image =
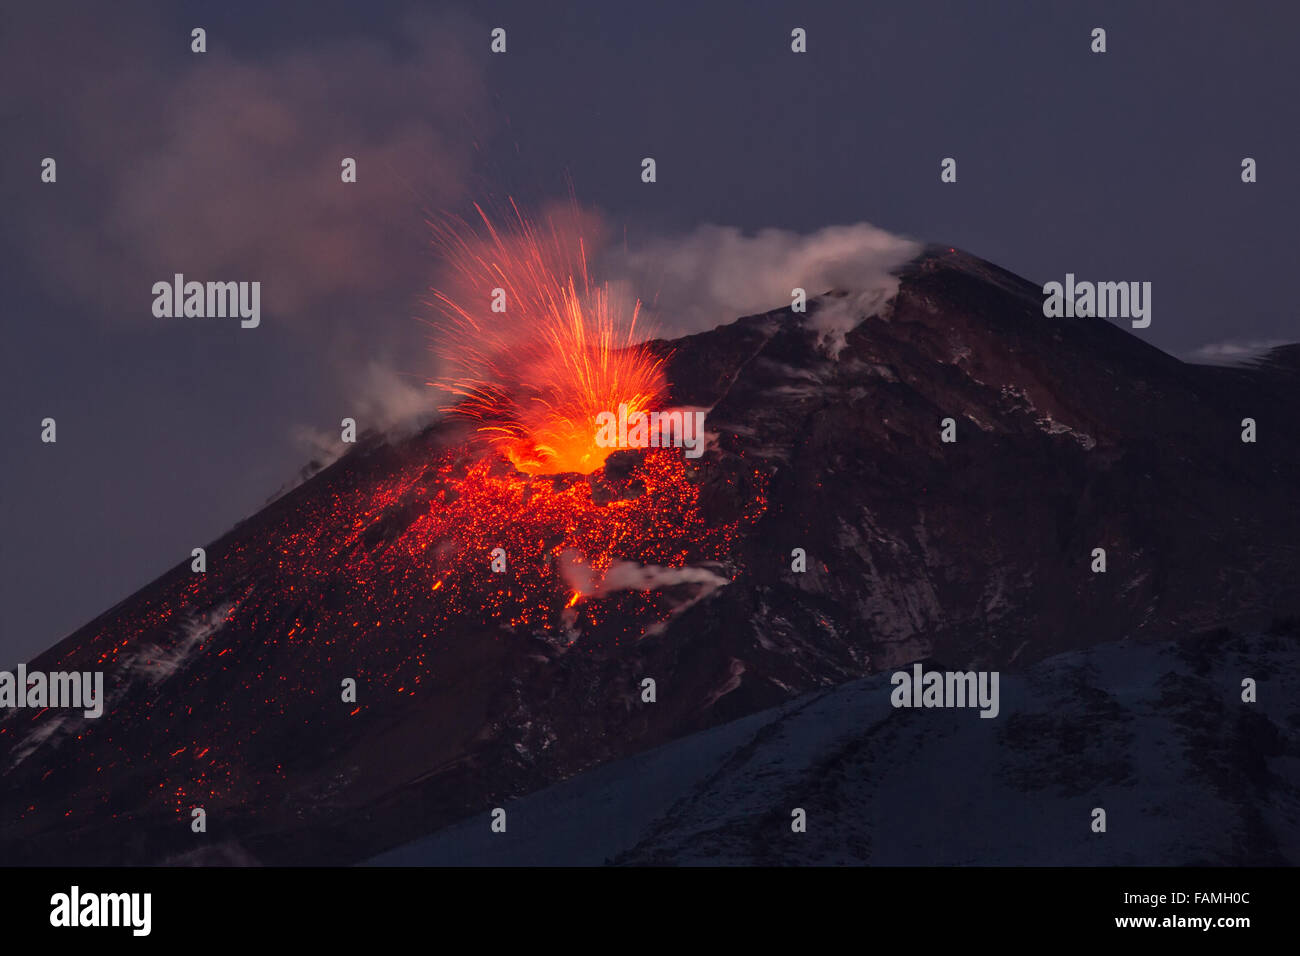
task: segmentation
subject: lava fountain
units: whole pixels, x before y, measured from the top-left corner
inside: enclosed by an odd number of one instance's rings
[[[451,217],[429,223],[445,277],[429,303],[440,315],[434,347],[445,374],[431,383],[449,396],[448,412],[474,421],[480,444],[448,450],[445,460],[430,463],[435,483],[412,475],[379,501],[408,500],[420,513],[395,551],[415,560],[440,600],[463,623],[471,619],[522,626],[616,641],[661,625],[683,605],[681,596],[661,593],[693,562],[722,567],[733,553],[732,542],[766,507],[761,477],[755,472],[753,507],[718,524],[707,520],[700,503],[701,468],[687,465],[680,448],[645,448],[612,474],[604,467],[615,449],[597,443],[597,415],[626,406],[627,414],[650,411],[668,397],[667,353],[638,340],[640,303],[592,280],[588,265],[589,247],[576,210],[533,220],[511,200],[506,216],[490,216],[476,203],[476,222]],[[655,586],[615,589],[602,579],[617,562],[655,570]],[[593,586],[584,588],[573,582],[567,555],[576,556]],[[496,554],[493,574],[483,575],[487,556]]]
[[[550,218],[540,225],[525,217],[512,200],[504,229],[497,227],[477,203],[478,226],[456,219],[432,224],[435,244],[450,276],[442,289],[434,289],[432,304],[442,316],[435,350],[448,374],[432,383],[457,401],[447,409],[477,421],[478,431],[523,472],[534,475],[565,473],[589,474],[601,467],[612,450],[595,443],[596,414],[627,404],[629,412],[647,410],[666,396],[663,358],[637,338],[640,301],[627,305],[604,284],[594,283],[589,275],[586,242],[575,224]]]

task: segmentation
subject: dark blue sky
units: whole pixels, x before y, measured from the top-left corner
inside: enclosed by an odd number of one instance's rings
[[[5,413],[0,526],[0,667],[27,658],[135,590],[255,509],[306,460],[303,431],[335,432],[376,364],[415,388],[428,373],[419,300],[435,268],[422,221],[427,210],[512,195],[532,207],[574,192],[634,247],[648,237],[681,234],[707,223],[807,232],[862,220],[910,237],[959,246],[1039,282],[1064,276],[1153,282],[1153,321],[1144,338],[1180,356],[1210,344],[1300,339],[1292,283],[1297,202],[1294,38],[1300,30],[1300,7],[1279,3],[746,3],[272,4],[9,4],[0,25],[4,314],[0,359]],[[198,278],[261,279],[265,288],[263,325],[153,319],[149,286],[179,270]],[[345,193],[337,175],[339,155],[357,155],[361,179]],[[508,53],[490,55],[488,30],[507,28]],[[40,444],[39,420],[58,419],[58,445]],[[208,54],[189,52],[191,27],[208,29]],[[59,160],[58,184],[38,181],[43,156]],[[1259,161],[1259,183],[1240,182],[1241,157]],[[640,183],[641,157],[657,158],[658,183]],[[789,52],[792,27],[808,30],[808,54]],[[1107,29],[1109,53],[1089,52],[1092,27]],[[958,183],[940,183],[939,161],[957,158]]]

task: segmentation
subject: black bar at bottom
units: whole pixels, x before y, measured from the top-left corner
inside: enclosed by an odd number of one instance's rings
[[[928,942],[1093,937],[1156,939],[1198,935],[1227,943],[1253,931],[1280,932],[1296,871],[1287,869],[1142,868],[1114,869],[847,868],[843,869],[323,869],[33,869],[3,870],[0,915],[9,938],[33,935],[108,941],[220,944],[281,937],[336,946],[350,939],[372,942],[411,932],[429,942],[461,948],[478,937],[496,946],[514,939],[536,946],[553,933],[555,943],[658,939],[669,942],[694,925],[736,940],[752,937],[771,943],[774,936],[818,934],[838,926],[866,941],[877,929],[892,928]]]

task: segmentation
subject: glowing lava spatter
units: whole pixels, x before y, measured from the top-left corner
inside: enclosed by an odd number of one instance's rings
[[[0,795],[22,811],[0,823],[41,835],[46,804],[77,820],[101,813],[125,822],[187,816],[195,804],[259,820],[293,807],[319,807],[330,790],[286,743],[321,736],[357,747],[368,721],[410,713],[442,723],[458,720],[459,685],[472,685],[465,700],[489,699],[498,668],[520,675],[535,662],[520,640],[544,639],[560,654],[611,655],[661,628],[688,605],[699,578],[672,571],[706,568],[717,583],[744,573],[739,544],[766,510],[767,472],[755,466],[707,476],[713,488],[731,484],[744,509],[711,516],[703,505],[703,462],[688,464],[680,448],[638,449],[617,470],[605,466],[612,450],[595,445],[595,415],[620,405],[645,411],[667,395],[664,357],[635,342],[636,306],[625,308],[588,277],[585,246],[576,231],[532,226],[516,209],[509,233],[499,232],[482,216],[489,238],[447,228],[438,233],[457,280],[437,296],[449,319],[439,350],[455,374],[442,384],[489,443],[464,445],[457,429],[435,426],[424,434],[350,458],[268,507],[211,546],[214,566],[198,575],[186,563],[73,638],[58,650],[61,670],[109,669],[115,674],[103,721],[83,727],[48,711],[0,722]],[[430,734],[430,766],[454,752],[455,733]],[[368,697],[340,702],[340,673],[367,689]],[[612,568],[631,565],[648,575],[603,587]],[[505,292],[506,312],[491,312],[494,288]],[[573,578],[574,560],[595,588]],[[46,769],[33,778],[35,747]]]
[[[544,228],[533,223],[512,203],[507,230],[498,229],[478,205],[481,231],[462,221],[431,223],[438,249],[449,270],[448,288],[434,290],[434,304],[444,316],[435,350],[450,372],[433,384],[460,400],[450,409],[478,421],[479,431],[496,445],[519,470],[530,474],[591,473],[601,466],[612,451],[595,443],[595,415],[626,403],[630,412],[648,409],[666,395],[662,357],[636,339],[640,302],[625,304],[607,286],[594,283],[589,276],[586,245],[575,224],[548,219]]]
[[[435,350],[452,373],[434,384],[459,400],[449,409],[476,422],[478,431],[514,468],[496,468],[493,455],[467,454],[468,468],[451,466],[462,450],[433,467],[444,489],[402,537],[418,544],[400,558],[418,568],[438,552],[430,586],[460,619],[557,629],[584,599],[560,570],[567,551],[599,578],[620,560],[679,569],[692,561],[724,561],[726,542],[743,522],[711,528],[700,513],[697,488],[678,449],[639,454],[631,474],[612,481],[600,472],[614,449],[596,443],[596,415],[626,406],[627,412],[648,411],[666,397],[665,356],[637,340],[638,302],[623,300],[592,280],[578,214],[547,217],[542,226],[527,218],[512,201],[502,229],[477,204],[478,228],[456,218],[430,223],[438,250],[448,270],[444,289],[434,290],[434,303],[444,316]],[[636,636],[670,616],[663,596],[642,592],[638,598],[610,597],[584,604],[582,615],[590,626],[616,607]],[[489,595],[483,590],[481,557],[496,548],[510,556],[511,571]],[[590,482],[552,481],[545,476],[592,475]]]

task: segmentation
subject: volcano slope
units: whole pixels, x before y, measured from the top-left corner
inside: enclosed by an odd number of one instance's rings
[[[898,295],[881,309],[836,291],[811,302],[807,315],[780,310],[663,344],[674,405],[709,407],[710,450],[693,461],[674,448],[618,452],[593,476],[526,477],[484,451],[464,424],[447,419],[410,438],[372,437],[208,546],[203,574],[185,562],[37,658],[30,671],[105,671],[106,712],[9,710],[0,723],[0,858],[9,864],[348,863],[388,849],[492,809],[596,766],[916,659],[1015,672],[1051,656],[1123,639],[1163,641],[1215,627],[1259,629],[1300,609],[1294,477],[1300,469],[1300,430],[1289,414],[1300,394],[1300,362],[1292,346],[1241,369],[1185,365],[1103,319],[1044,319],[1038,287],[964,253],[932,248],[901,271]],[[1258,442],[1241,441],[1243,418],[1258,422]],[[1106,572],[1093,573],[1093,549],[1106,549]],[[940,441],[943,419],[954,419],[956,442]],[[194,833],[193,810],[202,807],[207,828]]]
[[[1121,641],[1068,651],[1003,676],[998,719],[982,720],[967,710],[892,708],[890,674],[884,673],[809,693],[777,706],[611,763],[509,803],[509,840],[490,832],[479,815],[383,854],[373,863],[394,866],[786,865],[963,866],[1293,866],[1300,858],[1300,748],[1292,729],[1300,725],[1300,698],[1286,690],[1300,680],[1300,622],[1292,620],[1251,636],[1220,629],[1169,641]],[[1245,706],[1238,696],[1243,673],[1259,680],[1258,701]],[[1108,813],[1105,835],[1092,830],[1094,807]],[[792,829],[792,807],[805,811],[806,830]]]

